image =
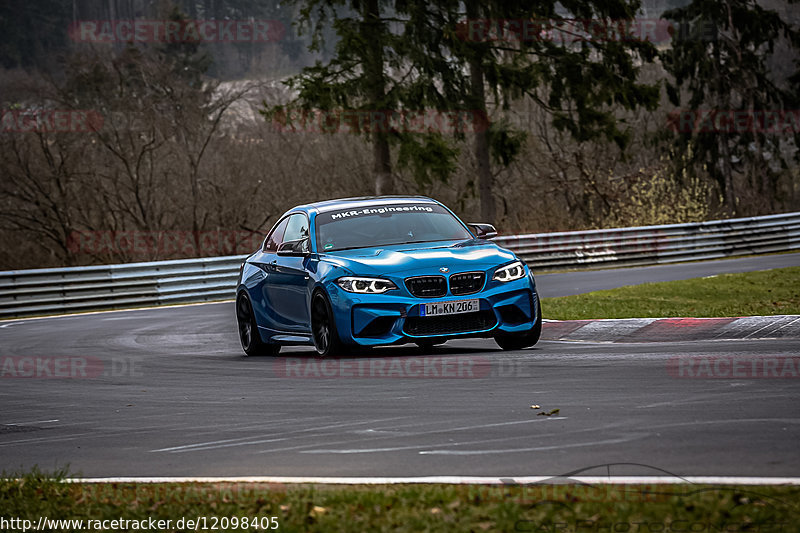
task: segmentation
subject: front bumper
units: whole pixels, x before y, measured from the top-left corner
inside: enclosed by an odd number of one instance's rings
[[[404,291],[390,292],[376,295],[348,293],[332,283],[328,289],[339,335],[342,342],[353,345],[374,346],[433,340],[443,340],[461,337],[489,337],[502,333],[524,332],[532,328],[539,309],[535,284],[531,274],[518,280],[505,283],[489,281],[480,292],[468,295],[431,298],[419,298]],[[475,299],[479,300],[479,311],[474,312],[430,317],[421,316],[420,309],[425,303],[458,301]]]

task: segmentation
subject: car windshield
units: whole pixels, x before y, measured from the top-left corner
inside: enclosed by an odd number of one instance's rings
[[[428,203],[418,204],[390,204],[346,209],[321,213],[316,216],[316,235],[318,252],[327,252],[346,249],[378,247],[400,244],[439,241],[464,240],[473,238],[458,219],[442,206]]]

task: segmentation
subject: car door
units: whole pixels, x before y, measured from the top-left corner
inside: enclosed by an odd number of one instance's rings
[[[268,284],[271,283],[277,261],[277,249],[283,238],[289,217],[285,217],[275,225],[265,240],[260,252],[249,261],[262,270],[262,278],[259,283],[258,291],[254,295],[252,303],[258,324],[274,331],[278,323],[277,316],[269,300]]]
[[[274,256],[270,256],[270,269],[265,286],[265,298],[274,322],[275,329],[279,331],[305,333],[310,332],[310,317],[308,300],[310,277],[306,268],[309,257],[289,256],[279,256],[276,249]],[[284,242],[295,241],[309,238],[309,222],[307,216],[302,213],[296,213],[289,216],[278,246]]]

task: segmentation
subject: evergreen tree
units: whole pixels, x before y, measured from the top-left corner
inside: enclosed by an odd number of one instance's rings
[[[445,38],[441,28],[433,26],[420,2],[387,2],[379,0],[307,0],[300,9],[300,26],[312,33],[311,51],[320,51],[326,29],[331,25],[337,38],[332,58],[326,62],[320,61],[287,80],[289,87],[298,92],[294,102],[267,110],[268,115],[297,124],[297,109],[307,112],[299,120],[315,120],[318,112],[343,112],[355,118],[347,124],[350,130],[367,138],[372,143],[374,186],[375,194],[391,194],[394,190],[392,170],[391,146],[398,146],[398,161],[401,166],[410,168],[420,184],[446,178],[455,168],[454,162],[458,152],[447,139],[442,128],[405,127],[403,122],[418,111],[431,110],[438,112],[453,106],[448,102],[459,102],[459,92],[452,90],[454,80],[459,80],[458,67],[440,54],[428,54]],[[442,79],[449,81],[442,92],[436,82]]]
[[[673,20],[681,30],[670,49],[661,54],[665,68],[675,79],[668,87],[668,95],[675,105],[688,104],[688,109],[681,110],[674,117],[675,140],[680,157],[676,159],[684,172],[705,169],[719,185],[726,211],[731,215],[741,212],[739,182],[744,181],[749,190],[760,198],[760,210],[773,211],[778,205],[780,172],[798,157],[797,148],[800,144],[800,128],[794,127],[791,115],[800,103],[800,70],[792,76],[779,76],[768,66],[778,53],[785,61],[800,50],[800,32],[776,12],[762,7],[753,0],[695,0],[687,6],[666,12],[663,17]]]
[[[0,66],[7,68],[21,67],[26,68],[38,68],[55,70],[58,59],[67,55],[68,49],[67,31],[70,20],[70,9],[67,3],[57,0],[42,0],[34,2],[23,0],[3,0],[0,4]]]
[[[514,100],[524,97],[530,98],[535,105],[549,113],[556,129],[569,132],[578,142],[606,138],[624,149],[629,140],[629,132],[622,128],[615,116],[615,111],[643,106],[649,109],[655,108],[658,96],[658,86],[638,83],[637,78],[642,63],[654,60],[655,48],[636,26],[634,19],[640,4],[638,0],[514,2],[467,0],[463,3],[443,1],[432,4],[449,28],[456,27],[455,37],[450,40],[450,52],[468,69],[470,81],[464,100],[470,108],[487,114],[492,106],[507,109]],[[476,133],[474,149],[478,167],[478,178],[482,220],[493,222],[495,217],[494,178],[491,168],[492,163],[507,167],[520,151],[527,132],[515,130],[502,120]]]
[[[478,117],[487,117],[492,107],[508,107],[513,100],[526,96],[552,114],[554,125],[582,141],[604,137],[624,147],[628,133],[619,127],[614,115],[615,108],[655,107],[659,89],[637,83],[638,63],[652,60],[656,52],[651,43],[638,39],[593,36],[570,43],[547,38],[543,33],[561,21],[571,27],[592,21],[609,26],[633,19],[639,4],[633,0],[552,2],[532,4],[519,2],[438,0],[431,2],[411,0],[384,2],[377,0],[307,0],[302,6],[302,21],[314,30],[313,46],[319,46],[321,31],[331,21],[339,39],[332,59],[326,63],[320,62],[289,81],[290,86],[299,92],[293,106],[327,109],[433,109],[439,111],[468,110]],[[365,132],[372,140],[375,158],[376,193],[391,192],[390,144],[398,143],[401,163],[409,164],[420,181],[448,176],[457,152],[442,131],[415,135],[392,131],[386,132]],[[507,167],[520,151],[525,135],[503,122],[472,124],[483,220],[494,222],[494,211],[492,163]],[[487,34],[494,21],[538,22],[538,31],[508,39]],[[464,138],[464,128],[455,128],[455,138]]]

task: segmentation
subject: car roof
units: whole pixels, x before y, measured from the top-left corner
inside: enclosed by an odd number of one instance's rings
[[[439,204],[434,200],[424,196],[415,196],[388,195],[384,196],[371,196],[347,198],[329,200],[298,206],[292,210],[303,210],[309,212],[313,211],[319,213],[351,208],[384,205],[388,203],[397,204],[426,203]]]

